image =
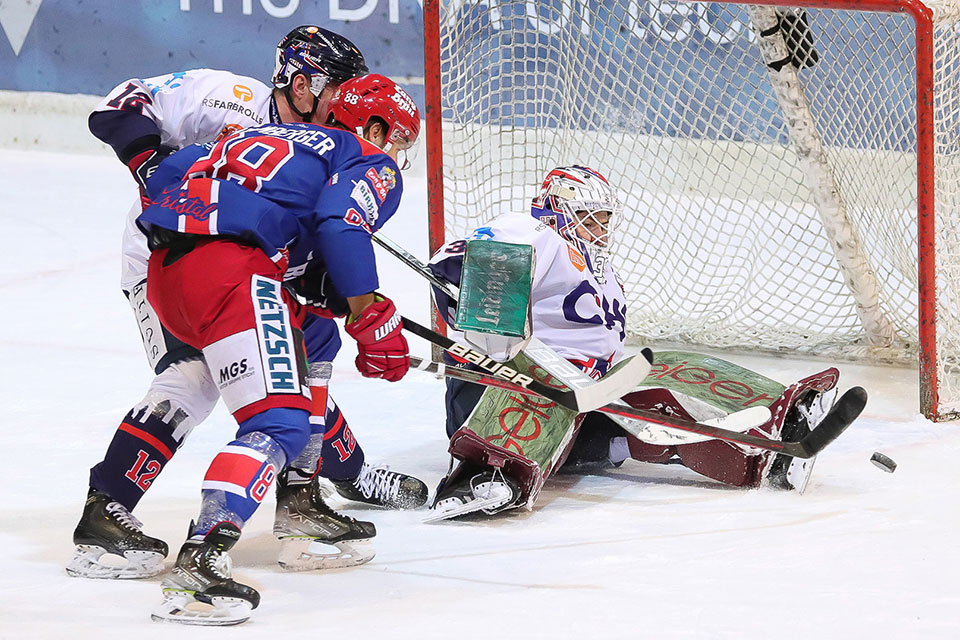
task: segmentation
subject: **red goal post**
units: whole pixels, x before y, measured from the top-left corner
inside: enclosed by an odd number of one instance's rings
[[[956,2],[810,0],[786,9],[774,3],[569,0],[484,2],[424,0],[427,158],[431,250],[498,212],[524,210],[545,171],[560,164],[585,163],[601,171],[622,191],[628,211],[617,230],[617,260],[631,307],[628,330],[632,340],[655,345],[682,345],[900,363],[919,362],[921,409],[931,419],[950,419],[960,413],[960,238],[960,136],[960,4]]]

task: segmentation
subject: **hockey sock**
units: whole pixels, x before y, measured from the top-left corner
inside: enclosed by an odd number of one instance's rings
[[[90,487],[107,494],[129,510],[133,510],[151,484],[174,454],[182,441],[175,438],[179,426],[188,417],[181,408],[172,409],[169,399],[153,405],[131,409],[118,428],[107,450],[104,459],[90,470]]]
[[[311,393],[310,436],[302,452],[283,471],[285,484],[290,485],[304,484],[309,483],[313,476],[317,474],[322,463],[322,455],[324,436],[326,429],[326,414],[328,402],[328,383],[330,371],[329,363],[311,364],[310,373],[307,378]]]
[[[193,532],[193,536],[203,536],[219,523],[230,522],[241,528],[253,514],[266,495],[279,470],[284,464],[286,457],[280,444],[268,435],[255,431],[242,435],[227,445],[214,459],[207,471],[203,481],[201,513]]]
[[[327,407],[324,420],[327,427],[323,437],[321,457],[320,476],[335,481],[352,480],[358,477],[361,472],[365,456],[362,449],[357,442],[348,425],[341,411],[332,398],[328,398]]]

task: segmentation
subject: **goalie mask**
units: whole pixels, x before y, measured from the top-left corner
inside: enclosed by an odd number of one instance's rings
[[[603,283],[605,262],[609,259],[609,250],[614,228],[622,213],[623,206],[614,189],[600,173],[586,167],[576,166],[555,168],[546,176],[539,194],[532,200],[531,211],[533,217],[550,226],[570,244],[583,254],[596,278]]]

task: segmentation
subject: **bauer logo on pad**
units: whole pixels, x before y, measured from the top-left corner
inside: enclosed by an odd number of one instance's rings
[[[526,337],[529,333],[529,308],[535,255],[532,245],[506,243],[492,240],[470,240],[467,244],[464,260],[455,327],[460,330],[471,330],[514,337]]]

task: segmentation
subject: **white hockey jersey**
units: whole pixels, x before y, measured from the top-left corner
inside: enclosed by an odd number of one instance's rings
[[[616,273],[607,260],[602,284],[592,273],[584,256],[549,227],[527,214],[510,213],[498,217],[476,230],[468,239],[489,239],[511,243],[532,245],[537,253],[531,296],[534,335],[567,359],[579,361],[590,374],[594,370],[603,373],[624,355],[626,303],[623,288]],[[431,261],[447,277],[459,281],[459,266],[465,249],[465,243],[461,240],[445,244]],[[444,269],[441,263],[449,261],[451,269]]]
[[[129,109],[128,101],[135,100],[142,114],[154,121],[160,130],[161,144],[177,149],[193,144],[209,142],[241,129],[271,121],[271,88],[255,79],[219,70],[198,69],[144,79],[132,79],[120,84],[101,101],[94,112]],[[123,241],[122,288],[128,291],[146,277],[146,267],[149,254],[145,238],[134,222],[141,209],[138,199],[128,214]],[[151,98],[144,101],[143,94]]]

